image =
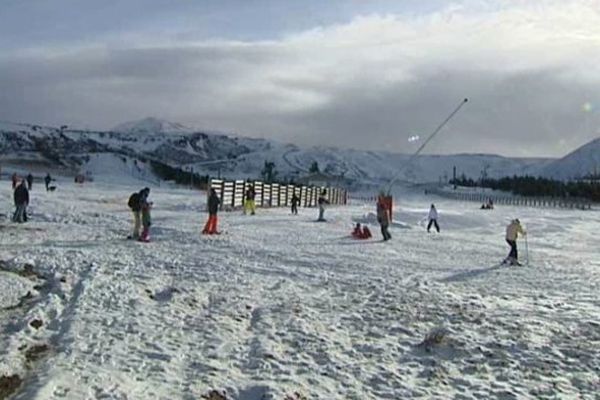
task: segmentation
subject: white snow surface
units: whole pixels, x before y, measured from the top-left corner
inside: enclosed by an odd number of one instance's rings
[[[220,213],[222,235],[211,237],[199,235],[205,220],[205,193],[181,189],[152,187],[153,214],[152,243],[126,241],[131,222],[126,199],[137,187],[96,182],[79,186],[64,182],[54,194],[34,189],[31,194],[31,221],[23,225],[0,221],[0,259],[14,271],[29,263],[45,280],[44,288],[18,309],[3,309],[14,302],[3,295],[0,314],[0,374],[19,374],[26,380],[14,399],[199,399],[212,390],[225,391],[228,399],[494,399],[531,399],[538,398],[595,399],[600,391],[600,258],[596,244],[600,213],[497,206],[493,211],[479,211],[478,205],[417,196],[397,197],[395,219],[411,229],[392,228],[393,241],[380,243],[377,225],[370,226],[377,239],[357,242],[348,236],[355,221],[371,214],[374,205],[355,204],[326,209],[327,223],[315,223],[316,209],[302,209],[297,217],[285,209],[259,209],[256,216],[243,216],[240,212]],[[497,266],[508,250],[503,238],[506,223],[518,216],[528,229],[529,266],[519,267]],[[427,210],[433,201],[438,209],[442,234],[425,233]],[[49,347],[36,362],[25,362],[24,350],[43,343]],[[0,187],[0,208],[9,211],[11,204],[10,184],[4,181]],[[430,347],[419,345],[431,331],[444,339]],[[14,273],[1,273],[0,289],[14,286]],[[37,330],[28,325],[35,318],[44,322]],[[524,242],[520,239],[521,260],[526,259]]]
[[[0,309],[15,307],[14,306],[18,305],[21,299],[33,286],[30,281],[15,274],[9,271],[4,271],[0,270]]]

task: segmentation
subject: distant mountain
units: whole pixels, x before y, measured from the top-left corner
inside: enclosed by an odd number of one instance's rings
[[[111,131],[122,133],[131,134],[155,134],[192,133],[194,130],[181,124],[155,118],[149,117],[141,120],[126,122],[116,126]]]
[[[600,137],[584,145],[562,158],[551,163],[541,170],[540,174],[546,177],[550,177],[565,180],[580,178],[590,174],[600,173]]]
[[[410,155],[393,153],[320,147],[305,148],[275,141],[199,132],[182,125],[152,118],[122,124],[107,132],[53,128],[24,124],[14,125],[0,124],[0,163],[7,165],[22,165],[25,161],[46,165],[54,165],[74,171],[92,170],[96,174],[112,174],[116,171],[138,170],[143,166],[150,169],[149,161],[213,176],[218,175],[231,178],[258,178],[266,160],[274,162],[279,179],[298,178],[307,174],[312,163],[317,162],[322,172],[333,175],[342,175],[355,183],[380,184],[387,182],[397,176],[401,181],[418,182],[431,182],[446,181],[452,177],[453,166],[457,166],[457,174],[476,179],[485,174],[489,177],[500,177],[510,175],[537,175],[544,171],[550,171],[550,165],[556,160],[546,159],[522,159],[480,154],[438,155],[424,155],[418,157],[408,166]],[[134,165],[115,169],[102,167],[118,159]]]

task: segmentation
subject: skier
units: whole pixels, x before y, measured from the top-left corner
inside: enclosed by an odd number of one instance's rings
[[[140,200],[142,191],[138,192],[135,192],[131,194],[128,201],[128,205],[132,212],[133,216],[133,233],[127,237],[130,239],[138,240],[140,236],[141,216]]]
[[[245,194],[244,210],[244,214],[251,213],[251,215],[255,215],[255,199],[256,193],[254,187],[250,185]]]
[[[326,220],[324,219],[325,205],[331,203],[327,200],[326,195],[326,190],[323,190],[320,195],[318,199],[319,212],[319,216],[317,220],[319,222],[325,222]]]
[[[139,240],[143,242],[150,242],[150,235],[151,217],[150,210],[153,203],[148,201],[148,197],[150,192],[150,189],[146,187],[141,191],[139,204],[141,215],[142,228],[142,232]]]
[[[26,178],[28,187],[28,190],[31,190],[32,188],[33,179],[34,179],[33,175],[30,173],[29,173]]]
[[[27,214],[26,209],[28,205],[29,201],[29,193],[24,180],[15,188],[14,195],[14,203],[16,208],[13,217],[13,222],[22,223],[27,221]]]
[[[51,183],[52,179],[49,173],[48,172],[44,179],[45,185],[47,192],[49,189],[49,184]]]
[[[428,216],[429,221],[427,227],[427,232],[430,232],[430,229],[433,224],[439,234],[440,230],[437,220],[438,216],[438,214],[434,204],[431,204],[431,205]]]
[[[377,219],[381,227],[381,232],[383,236],[384,241],[390,240],[392,237],[388,230],[391,220],[389,211],[385,205],[382,198],[379,198],[377,204]]]
[[[207,204],[208,211],[209,217],[201,234],[220,234],[217,231],[217,226],[218,220],[217,215],[219,207],[221,202],[214,188],[211,188]]]
[[[516,242],[519,235],[525,236],[526,234],[521,225],[519,219],[513,219],[506,229],[506,241],[510,247],[510,252],[506,259],[502,262],[512,265],[521,265],[518,261],[518,257],[517,244]]]
[[[298,213],[298,206],[300,202],[300,198],[294,193],[291,200],[291,213],[295,215],[299,214]]]

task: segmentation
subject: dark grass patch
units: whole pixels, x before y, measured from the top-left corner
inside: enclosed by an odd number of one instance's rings
[[[28,363],[33,363],[41,359],[48,353],[50,349],[48,345],[46,344],[42,344],[38,345],[35,345],[31,347],[25,351],[25,358]]]
[[[228,400],[227,395],[226,397],[226,392],[220,392],[216,390],[212,390],[206,394],[202,396],[202,399],[209,400]]]
[[[6,399],[14,393],[15,393],[22,383],[21,377],[15,374],[10,376],[4,376],[0,377],[0,400]]]

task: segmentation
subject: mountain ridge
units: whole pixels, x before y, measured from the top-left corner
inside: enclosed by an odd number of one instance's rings
[[[217,174],[238,179],[259,177],[265,161],[274,162],[281,179],[296,179],[307,173],[313,162],[317,162],[321,171],[331,175],[340,175],[357,182],[377,182],[388,181],[400,173],[402,180],[413,182],[431,182],[446,181],[451,178],[453,166],[457,166],[457,174],[477,179],[482,176],[495,177],[518,175],[528,175],[552,177],[561,177],[583,170],[573,167],[579,164],[587,165],[585,157],[590,158],[592,162],[600,161],[592,157],[592,151],[585,150],[586,146],[600,141],[597,139],[559,159],[541,158],[510,158],[495,154],[465,153],[450,155],[420,155],[407,165],[411,155],[391,152],[314,146],[306,148],[294,144],[259,138],[253,138],[217,133],[206,133],[180,124],[154,118],[145,118],[139,121],[131,121],[120,125],[109,131],[94,131],[46,127],[30,124],[8,125],[0,123],[0,150],[5,164],[12,154],[22,157],[40,157],[62,166],[74,169],[84,169],[90,153],[107,153],[118,154],[135,159],[146,159],[158,161],[171,166],[213,176]],[[571,172],[562,171],[561,162],[570,157]]]

